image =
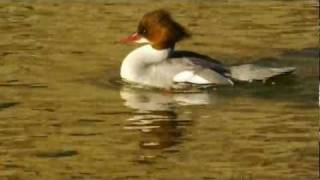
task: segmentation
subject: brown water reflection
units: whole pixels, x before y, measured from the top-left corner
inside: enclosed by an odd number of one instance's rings
[[[319,63],[318,54],[318,2],[313,0],[299,1],[266,0],[218,1],[152,1],[143,0],[135,1],[81,0],[77,1],[49,0],[38,1],[34,0],[19,1],[3,0],[0,5],[0,179],[89,179],[124,178],[160,179],[171,178],[264,179],[317,179],[319,167],[318,136],[318,123],[319,119],[318,96]],[[193,34],[192,38],[179,44],[178,49],[190,50],[209,55],[227,64],[235,64],[254,61],[272,66],[297,66],[296,75],[264,84],[260,83],[242,84],[231,88],[219,87],[215,89],[183,93],[169,93],[158,90],[137,88],[123,84],[119,77],[120,63],[127,53],[136,47],[118,44],[117,40],[135,31],[137,22],[146,11],[157,8],[166,8]]]
[[[209,104],[209,95],[206,93],[179,93],[171,94],[163,92],[157,92],[141,89],[136,89],[128,87],[124,87],[120,92],[121,98],[126,101],[124,104],[129,107],[136,110],[133,116],[127,119],[127,123],[124,128],[127,130],[137,130],[142,133],[139,142],[139,144],[142,149],[163,149],[171,151],[178,151],[174,146],[184,140],[183,136],[187,127],[192,124],[192,117],[187,113],[178,112],[177,106],[192,105],[202,105]],[[140,160],[145,163],[145,159],[155,158],[157,155],[146,155],[142,154]],[[160,157],[162,152],[158,152]]]

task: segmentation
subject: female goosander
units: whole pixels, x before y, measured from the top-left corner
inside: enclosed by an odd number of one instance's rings
[[[121,41],[127,43],[133,42],[138,43],[145,43],[148,44],[136,49],[127,55],[123,61],[121,67],[121,77],[126,81],[144,85],[168,89],[185,87],[186,84],[207,85],[232,85],[237,81],[241,81],[266,80],[272,77],[293,72],[296,69],[292,67],[276,68],[263,67],[251,64],[247,64],[235,66],[227,67],[223,65],[219,62],[207,56],[188,51],[175,51],[174,48],[176,43],[190,36],[182,26],[173,20],[170,14],[164,10],[155,10],[144,15],[139,23],[137,32]]]

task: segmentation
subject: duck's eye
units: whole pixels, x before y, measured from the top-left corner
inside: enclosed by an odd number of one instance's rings
[[[143,35],[146,35],[147,34],[147,30],[145,29],[143,29],[142,32]]]

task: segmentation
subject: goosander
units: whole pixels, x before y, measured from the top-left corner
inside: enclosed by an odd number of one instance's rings
[[[274,68],[260,66],[252,64],[246,64],[228,67],[213,59],[207,56],[188,51],[178,51],[174,49],[176,43],[190,36],[183,26],[176,22],[168,12],[164,10],[155,10],[144,15],[138,25],[137,32],[128,37],[121,40],[124,43],[144,43],[147,44],[134,50],[128,54],[122,62],[120,75],[122,79],[128,82],[149,86],[168,89],[185,87],[187,85],[234,85],[235,82],[242,81],[246,81],[250,82],[256,80],[260,80],[264,81],[272,77],[290,73],[296,70],[294,67]]]

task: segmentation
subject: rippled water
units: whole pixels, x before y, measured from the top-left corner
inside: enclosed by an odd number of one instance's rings
[[[319,170],[318,131],[319,114],[318,99],[319,60],[318,55],[318,2],[314,0],[284,1],[279,0],[205,1],[182,0],[140,1],[101,1],[25,0],[2,0],[0,6],[0,179],[52,179],[161,178],[275,179],[317,179]],[[294,76],[284,78],[272,83],[254,83],[189,93],[170,93],[157,90],[134,88],[123,84],[119,77],[119,67],[124,56],[137,46],[118,44],[117,40],[135,31],[138,19],[146,12],[158,8],[167,8],[194,36],[179,44],[176,48],[192,50],[212,56],[228,64],[235,64],[255,61],[274,66],[296,66],[298,70]]]

